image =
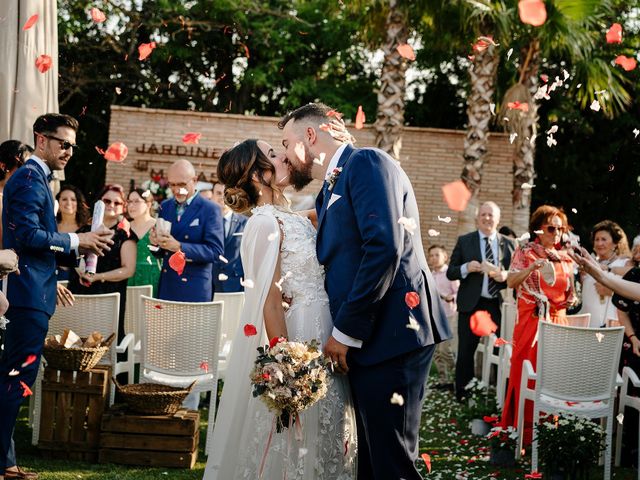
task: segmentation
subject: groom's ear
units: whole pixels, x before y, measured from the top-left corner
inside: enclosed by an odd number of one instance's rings
[[[306,132],[305,132],[308,139],[309,145],[312,145],[316,143],[317,139],[317,135],[316,130],[312,127],[310,126],[306,128]]]

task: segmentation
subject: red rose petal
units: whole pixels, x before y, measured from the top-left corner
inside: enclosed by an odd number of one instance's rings
[[[129,221],[125,218],[124,218],[118,223],[117,228],[123,229],[122,230],[127,234],[127,237],[130,237],[130,230],[131,226]]]
[[[27,384],[22,381],[20,381],[20,385],[22,386],[23,390],[22,396],[25,397],[27,397],[33,394],[33,393]]]
[[[251,324],[245,324],[244,327],[244,335],[248,337],[253,336],[257,334],[257,330],[255,326]]]
[[[614,23],[609,29],[606,34],[606,42],[609,44],[613,43],[616,44],[622,43],[622,26],[618,23]]]
[[[48,71],[52,66],[53,64],[52,59],[49,55],[43,54],[36,58],[35,64],[40,73],[44,73]]]
[[[357,115],[356,113],[355,128],[358,129],[362,129],[366,121],[366,117],[361,105],[358,108]]]
[[[443,186],[442,189],[445,200],[450,209],[456,211],[464,211],[471,196],[471,192],[461,180],[457,180]]]
[[[540,26],[545,23],[547,16],[546,8],[544,2],[541,0],[520,0],[518,4],[519,15],[522,22],[534,26]]]
[[[401,57],[405,58],[411,61],[415,61],[416,57],[414,50],[409,44],[402,44],[397,46],[397,50]]]
[[[428,473],[431,473],[431,458],[429,454],[425,453],[424,452],[421,456],[421,457],[425,463]]]
[[[152,52],[156,47],[156,42],[151,42],[149,43],[144,43],[140,44],[138,48],[139,56],[139,60],[143,60],[147,58]]]
[[[26,21],[22,29],[24,31],[25,31],[31,28],[37,21],[39,17],[39,15],[38,14],[34,14]]]
[[[97,8],[93,7],[90,11],[91,19],[92,17],[93,22],[97,23],[101,23],[105,21],[106,20],[106,16],[105,15],[102,11]]]
[[[25,361],[21,366],[23,368],[34,363],[37,359],[37,356],[33,354],[30,354]]]
[[[497,338],[494,344],[494,345],[499,347],[500,346],[508,344],[509,342],[502,338]]]
[[[524,478],[527,479],[542,479],[543,477],[542,473],[536,472],[538,471],[535,471],[529,474],[525,474]]]
[[[200,364],[199,368],[203,370],[204,370],[205,373],[208,373],[209,369],[209,365],[207,361],[202,361]]]
[[[489,312],[484,310],[480,310],[475,312],[470,319],[470,326],[471,330],[475,335],[480,337],[487,336],[496,331],[498,327],[492,320],[491,316]]]
[[[510,109],[515,109],[520,110],[524,112],[528,112],[529,110],[529,104],[525,102],[523,103],[516,101],[514,102],[509,102],[506,106]]]
[[[179,275],[182,275],[186,264],[186,258],[183,252],[179,250],[171,255],[168,262],[170,267]]]
[[[185,134],[182,138],[182,142],[185,144],[198,144],[200,139],[202,135],[201,133],[191,132]]]
[[[159,309],[163,309],[163,306],[158,304],[154,306],[154,308]]]
[[[128,147],[124,143],[120,142],[115,142],[109,146],[107,150],[104,155],[104,158],[109,161],[120,162],[124,161],[128,154]]]
[[[409,292],[407,292],[405,296],[405,302],[410,309],[412,309],[416,307],[420,304],[420,298],[417,292],[413,291]]]
[[[615,60],[615,64],[619,65],[626,71],[631,71],[635,69],[637,65],[637,63],[636,59],[631,57],[627,57],[623,55],[619,55]]]

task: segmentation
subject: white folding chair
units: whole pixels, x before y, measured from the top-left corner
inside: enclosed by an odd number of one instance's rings
[[[497,405],[501,408],[503,405],[506,392],[506,386],[510,371],[510,363],[512,351],[512,347],[509,343],[499,346],[497,368],[496,395]],[[517,305],[512,302],[505,302],[502,304],[501,333],[501,338],[508,342],[512,342],[514,329],[517,321]]]
[[[192,393],[210,392],[209,416],[205,451],[207,455],[214,424],[218,376],[218,356],[221,321],[223,317],[223,302],[205,302],[199,303],[167,301],[141,296],[144,311],[143,324],[141,378],[141,383],[157,383],[174,386],[185,387],[196,381]]]
[[[630,385],[636,388],[640,388],[640,380],[636,373],[629,367],[624,367],[622,374],[622,386],[619,395],[619,400],[618,415],[622,415],[622,422],[617,427],[615,453],[615,465],[619,467],[621,459],[622,435],[623,428],[625,424],[624,416],[625,412],[625,408],[631,408],[636,410],[640,413],[640,397],[629,394],[628,390]],[[640,442],[640,423],[637,425],[639,441]],[[640,450],[637,457],[640,464]],[[638,479],[640,480],[640,468],[638,471]]]
[[[483,339],[483,345],[478,347],[482,354],[482,374],[481,379],[486,385],[490,385],[491,371],[492,365],[495,365],[497,370],[496,382],[496,386],[500,386],[500,356],[503,349],[502,345],[498,349],[498,353],[494,353],[496,340],[499,339],[494,333]],[[511,342],[517,309],[513,302],[504,301],[501,307],[501,315],[500,338]]]
[[[125,309],[124,323],[125,333],[134,335],[135,344],[133,349],[134,355],[134,363],[140,363],[141,352],[140,348],[140,344],[142,336],[142,325],[143,309],[140,297],[145,296],[152,297],[153,289],[151,285],[145,285],[141,286],[127,286],[127,299]]]
[[[223,379],[227,368],[227,363],[231,350],[232,344],[240,323],[240,318],[244,302],[244,292],[234,292],[224,293],[214,293],[214,301],[222,301],[224,305],[224,313],[222,320],[220,343],[219,364],[218,368],[219,378]]]
[[[585,328],[590,327],[591,313],[586,313],[584,314],[575,314],[566,316],[568,325],[570,326],[579,327]]]
[[[612,432],[618,373],[617,373],[624,331],[624,327],[597,329],[574,327],[539,321],[538,329],[537,373],[529,360],[524,360],[518,407],[518,420],[519,444],[515,455],[519,457],[522,447],[524,432],[524,416],[525,400],[533,401],[533,413],[534,429],[541,412],[548,414],[568,413],[588,418],[601,418],[606,420],[606,447],[604,461],[604,479],[610,480],[611,475]],[[531,471],[538,471],[538,447],[537,436],[533,434]],[[528,388],[528,380],[535,380],[535,389]]]
[[[70,329],[80,336],[87,336],[96,331],[106,336],[118,332],[120,298],[120,294],[116,293],[92,295],[74,295],[75,299],[72,307],[58,307],[49,321],[48,335],[54,335],[63,334],[65,329]],[[110,350],[101,360],[100,365],[110,365],[114,376],[126,372],[128,381],[132,381],[133,367],[133,344],[134,338],[132,334],[127,334],[120,343],[114,342]],[[42,407],[39,392],[42,379],[42,368],[36,380],[36,388],[32,397],[33,421],[32,444],[37,444],[39,436],[40,413]],[[126,354],[126,362],[117,362],[117,354]],[[113,403],[115,389],[112,385],[109,404]]]

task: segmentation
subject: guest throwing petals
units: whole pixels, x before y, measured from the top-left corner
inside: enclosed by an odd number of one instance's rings
[[[532,214],[529,227],[532,240],[515,251],[507,281],[508,286],[517,290],[518,321],[513,332],[513,349],[509,382],[501,421],[503,428],[510,426],[516,427],[518,414],[517,410],[523,362],[528,359],[535,368],[537,355],[537,333],[539,319],[566,325],[566,308],[576,302],[573,284],[573,262],[566,252],[558,249],[562,235],[567,229],[567,218],[563,211],[553,206],[542,205]],[[530,444],[532,439],[532,405],[525,402],[525,444]]]

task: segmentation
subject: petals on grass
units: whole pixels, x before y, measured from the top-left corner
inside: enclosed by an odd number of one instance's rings
[[[405,298],[405,302],[407,306],[411,309],[415,308],[416,307],[420,304],[420,298],[417,292],[413,291],[411,291],[406,293]]]
[[[361,105],[359,105],[358,108],[356,116],[355,124],[355,128],[357,129],[361,129],[363,128],[366,121],[366,117]]]
[[[487,336],[496,331],[498,327],[493,321],[491,316],[489,312],[485,310],[479,310],[472,315],[470,319],[470,326],[471,330],[475,335],[480,337]]]
[[[120,142],[115,142],[109,146],[104,155],[104,158],[109,161],[119,162],[123,162],[126,158],[128,154],[128,147],[124,143]]]
[[[431,473],[431,458],[429,454],[425,453],[424,452],[421,456],[421,457],[425,464],[427,469],[428,473]]]
[[[156,47],[156,42],[152,42],[148,43],[144,43],[140,44],[138,48],[139,56],[139,60],[145,60],[152,52]]]
[[[168,261],[169,265],[178,275],[182,275],[183,272],[186,265],[186,258],[184,252],[179,250],[172,254]]]
[[[44,54],[39,56],[38,56],[35,62],[35,64],[40,73],[45,73],[49,70],[50,70],[53,64],[52,59],[49,55]]]
[[[182,138],[182,142],[185,144],[198,144],[202,134],[198,132],[191,132],[184,134]]]
[[[613,23],[609,29],[606,34],[606,42],[609,44],[618,44],[622,43],[622,34],[623,30],[621,24],[617,23]]]
[[[442,189],[445,201],[450,209],[456,211],[463,211],[466,207],[468,202],[471,197],[471,192],[461,180],[457,180],[442,186]]]
[[[257,330],[255,326],[251,324],[245,324],[244,327],[244,335],[248,337],[253,336],[257,334]]]
[[[35,25],[39,17],[39,15],[38,14],[34,14],[26,21],[22,29],[24,31],[28,30]]]
[[[520,0],[518,4],[519,15],[522,22],[534,26],[540,26],[545,23],[547,16],[546,8],[544,2],[541,0]]]
[[[105,21],[106,17],[104,13],[99,9],[95,7],[94,7],[90,9],[90,14],[93,22],[97,23],[101,23]]]
[[[401,57],[405,58],[411,61],[415,61],[416,57],[414,50],[409,44],[401,44],[396,47],[396,48]]]

